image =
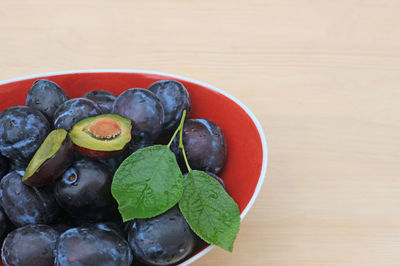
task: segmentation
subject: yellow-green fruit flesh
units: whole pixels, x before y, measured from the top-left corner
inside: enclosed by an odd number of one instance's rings
[[[93,151],[99,151],[110,152],[123,150],[130,141],[131,139],[131,131],[132,127],[131,120],[122,117],[116,114],[105,114],[84,119],[75,124],[69,134],[73,143],[77,146],[81,148]]]
[[[35,173],[44,162],[52,157],[60,148],[63,142],[67,136],[67,131],[63,129],[56,129],[49,133],[49,134],[36,152],[28,165],[26,169],[22,180],[25,181]]]

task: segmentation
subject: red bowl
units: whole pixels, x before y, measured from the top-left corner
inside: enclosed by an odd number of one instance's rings
[[[172,79],[181,82],[187,89],[190,95],[192,106],[190,118],[206,118],[215,122],[222,130],[226,139],[228,152],[226,164],[221,176],[225,183],[228,192],[240,207],[241,219],[247,214],[259,192],[266,172],[268,151],[265,137],[260,124],[256,118],[248,108],[238,100],[225,92],[210,85],[181,76],[149,71],[123,70],[84,70],[82,71],[71,71],[33,75],[0,82],[0,111],[14,105],[24,105],[26,95],[33,82],[37,79],[48,79],[55,82],[62,87],[71,98],[81,96],[89,91],[101,89],[110,91],[117,95],[129,88],[145,88],[156,81],[164,79]],[[207,246],[180,264],[186,265],[196,260],[210,250],[214,246]]]

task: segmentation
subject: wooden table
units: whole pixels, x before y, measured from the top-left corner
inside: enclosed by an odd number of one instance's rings
[[[19,0],[1,0],[0,5],[0,80],[35,73],[73,69],[104,68],[128,68],[154,70],[187,76],[215,85],[243,101],[258,117],[267,135],[270,152],[270,159],[265,183],[255,204],[242,224],[233,255],[217,248],[192,265],[400,265],[400,2],[395,0],[332,0],[250,0],[246,1],[170,0],[137,1],[133,0]]]

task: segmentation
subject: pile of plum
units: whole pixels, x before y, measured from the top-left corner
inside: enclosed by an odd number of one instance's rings
[[[103,90],[92,91],[79,98],[70,99],[57,84],[48,80],[36,80],[26,96],[26,106],[12,106],[0,112],[0,234],[5,238],[1,250],[3,265],[94,265],[169,265],[176,264],[192,254],[204,243],[192,232],[177,206],[154,218],[138,219],[123,223],[115,200],[110,193],[114,173],[123,160],[138,149],[170,140],[180,121],[183,111],[190,112],[191,108],[189,93],[181,83],[171,80],[164,80],[153,83],[146,89],[137,88],[126,90],[118,96]],[[226,154],[225,139],[219,127],[208,119],[187,119],[183,127],[183,142],[188,160],[193,169],[205,171],[214,177],[223,185],[223,181],[217,176],[224,166]],[[111,148],[97,156],[86,157],[88,153],[79,153],[75,146],[63,141],[60,145],[64,150],[42,160],[33,172],[47,177],[45,184],[25,181],[24,174],[38,151],[45,154],[54,148],[44,141],[54,129],[65,129],[70,134],[77,122],[101,115],[102,119],[96,127],[89,125],[85,137],[93,137],[93,144],[84,150],[94,150],[103,145]],[[128,119],[132,124],[131,137],[122,150],[116,148],[124,138],[119,137],[122,131],[122,119]],[[171,145],[181,169],[185,171],[182,153],[178,147],[178,136]],[[121,121],[112,114],[122,116]],[[57,163],[48,163],[51,159]]]

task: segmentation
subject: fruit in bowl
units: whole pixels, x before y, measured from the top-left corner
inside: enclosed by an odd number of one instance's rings
[[[5,180],[15,180],[4,184],[2,188],[2,198],[8,194],[8,184],[30,191],[44,193],[60,206],[49,220],[37,222],[28,218],[36,213],[27,212],[22,223],[16,223],[18,227],[40,223],[44,223],[56,229],[63,228],[60,238],[66,244],[58,247],[54,259],[57,265],[69,265],[64,261],[89,263],[98,246],[88,244],[92,238],[112,246],[113,241],[124,247],[118,260],[105,255],[103,263],[130,265],[131,259],[153,265],[186,264],[191,263],[211,249],[210,243],[231,251],[239,226],[239,220],[244,217],[254,201],[260,188],[266,171],[267,153],[265,138],[257,120],[246,107],[229,95],[209,85],[182,77],[160,73],[140,71],[101,71],[76,71],[38,75],[0,83],[0,98],[5,99],[0,104],[0,120],[5,126],[0,133],[0,158],[6,174]],[[74,145],[73,159],[64,165],[55,160],[66,138],[63,134],[52,141],[45,140],[52,129],[66,130]],[[7,201],[0,200],[6,212],[14,204],[18,206],[18,196]],[[79,243],[82,247],[79,254],[71,254],[70,243]],[[13,250],[7,249],[7,256],[2,256],[3,262],[7,265],[7,257]],[[21,183],[27,169],[29,174],[25,179],[32,182]],[[213,219],[213,227],[209,224],[205,216]],[[27,142],[26,149],[22,148],[28,136],[31,141]],[[55,111],[47,112],[54,107],[55,102],[58,106]],[[47,89],[53,93],[40,94]],[[53,172],[54,179],[50,178],[48,172]],[[97,206],[95,211],[90,210],[90,206]],[[18,132],[18,128],[23,128],[23,134]],[[79,240],[69,240],[71,235]]]

